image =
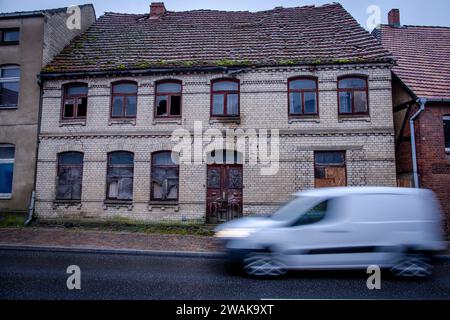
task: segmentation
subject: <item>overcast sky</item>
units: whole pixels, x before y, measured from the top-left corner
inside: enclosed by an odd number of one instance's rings
[[[401,13],[401,20],[402,24],[413,25],[429,25],[450,26],[450,0],[341,0],[340,3],[357,19],[360,24],[366,28],[366,22],[369,16],[366,12],[369,5],[377,5],[381,10],[382,23],[386,23],[387,19],[387,12],[392,8],[399,8]],[[0,0],[0,12],[8,12],[63,7],[69,6],[74,4],[93,3],[98,17],[106,11],[112,12],[133,13],[145,13],[149,11],[149,5],[153,0],[39,0]],[[337,0],[216,0],[164,0],[167,10],[176,11],[181,11],[197,9],[239,10],[257,11],[271,9],[277,6],[289,7],[307,5],[319,5],[332,2]]]

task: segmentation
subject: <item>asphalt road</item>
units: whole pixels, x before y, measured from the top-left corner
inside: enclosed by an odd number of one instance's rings
[[[315,299],[319,298],[344,299],[352,298],[375,299],[450,299],[450,262],[440,262],[436,267],[434,276],[426,280],[404,280],[390,277],[382,273],[381,290],[369,290],[366,286],[367,275],[363,272],[295,272],[281,279],[269,279],[259,280],[246,278],[229,272],[220,259],[204,258],[169,257],[119,254],[0,250],[0,299],[234,299]],[[78,265],[81,270],[81,290],[67,290],[66,281],[70,275],[65,273],[68,265]]]

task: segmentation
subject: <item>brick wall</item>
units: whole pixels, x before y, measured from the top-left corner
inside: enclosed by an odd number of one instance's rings
[[[280,129],[280,170],[276,176],[260,176],[260,167],[244,164],[244,214],[255,214],[268,213],[288,199],[293,192],[314,187],[314,150],[346,150],[347,184],[353,186],[377,185],[396,186],[390,68],[386,66],[369,67],[362,65],[353,67],[343,66],[328,68],[267,68],[257,69],[237,75],[241,83],[241,94],[240,98],[241,120],[238,125],[210,122],[210,80],[226,76],[222,74],[184,74],[165,76],[146,76],[120,79],[131,79],[138,82],[138,111],[135,123],[124,124],[111,122],[109,118],[111,82],[120,78],[109,78],[73,79],[89,83],[89,91],[87,120],[84,124],[66,125],[60,124],[61,94],[61,85],[68,81],[48,81],[44,86],[42,117],[37,183],[37,215],[44,218],[75,216],[103,218],[119,215],[142,220],[187,220],[204,221],[206,203],[206,165],[180,166],[180,188],[179,205],[173,206],[149,205],[150,191],[150,160],[152,152],[171,149],[170,135],[174,129],[181,128],[192,130],[194,121],[201,121],[205,130],[209,128]],[[135,153],[135,164],[133,206],[122,207],[106,206],[104,202],[106,191],[106,159],[108,151],[127,150]],[[64,151],[84,151],[83,193],[81,205],[74,206],[54,204],[55,193],[57,154]],[[287,113],[287,81],[290,77],[303,75],[314,76],[319,80],[319,103],[320,115],[319,119],[290,122]],[[343,119],[338,117],[337,102],[337,77],[347,74],[363,74],[369,76],[369,99],[370,116],[356,119]],[[183,116],[180,122],[168,123],[153,120],[154,96],[154,81],[168,78],[183,80]]]
[[[443,115],[450,115],[450,104],[438,103],[427,103],[425,110],[420,116],[416,124],[416,130],[417,152],[420,182],[420,187],[432,189],[436,193],[447,216],[447,226],[448,234],[450,234],[450,154],[445,153],[445,148],[443,122]]]

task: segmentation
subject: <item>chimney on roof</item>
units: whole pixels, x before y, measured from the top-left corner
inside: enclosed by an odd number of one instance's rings
[[[165,14],[166,10],[166,9],[163,2],[152,2],[150,6],[150,19],[158,19],[162,17]]]
[[[400,21],[400,10],[398,9],[392,9],[388,14],[388,24],[393,27],[399,27],[401,26]]]

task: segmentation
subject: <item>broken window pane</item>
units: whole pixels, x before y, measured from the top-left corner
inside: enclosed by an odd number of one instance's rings
[[[62,117],[69,119],[75,119],[80,118],[84,119],[86,117],[87,109],[87,96],[88,88],[86,84],[75,84],[66,84],[64,87],[64,108]]]
[[[172,161],[171,152],[170,151],[166,152],[159,152],[152,155],[152,169],[151,178],[152,192],[151,199],[154,200],[163,201],[170,200],[174,201],[178,199],[179,175],[179,167]]]
[[[165,116],[168,114],[167,111],[167,96],[157,96],[156,99],[156,115],[159,116]]]
[[[181,96],[171,96],[171,100],[170,113],[171,116],[180,116],[181,114]]]
[[[116,152],[109,154],[107,174],[107,199],[128,200],[132,200],[133,188],[134,164],[134,155],[129,152]]]
[[[176,116],[181,116],[181,94],[182,90],[181,83],[177,82],[165,82],[159,83],[156,87],[155,116],[161,117]]]
[[[65,103],[64,114],[64,118],[73,118],[74,116],[74,112],[75,108],[74,103],[74,99],[69,99],[71,100],[66,100]]]
[[[59,158],[58,167],[58,180],[56,192],[56,199],[63,200],[80,200],[81,198],[82,179],[83,165],[83,154],[76,152],[69,152],[60,154]]]
[[[87,98],[79,98],[78,101],[77,113],[77,117],[81,118],[85,118],[87,113]]]

